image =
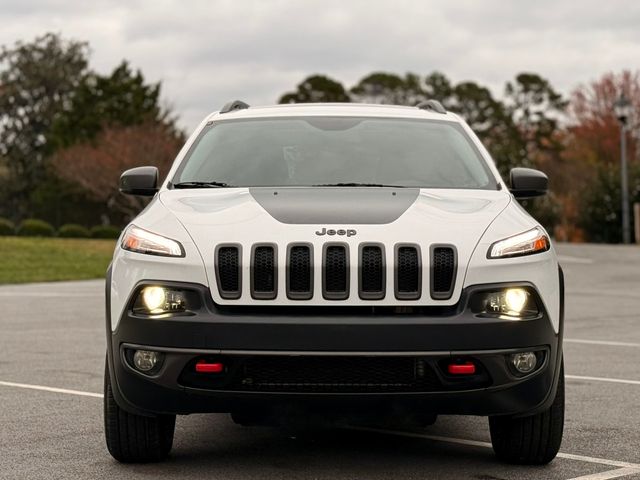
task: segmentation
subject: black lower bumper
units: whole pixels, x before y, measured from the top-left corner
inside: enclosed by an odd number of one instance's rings
[[[108,328],[108,360],[114,394],[121,407],[134,413],[150,415],[161,413],[182,414],[263,409],[267,406],[301,405],[305,408],[340,412],[388,409],[417,411],[423,413],[489,415],[523,415],[546,409],[553,400],[561,362],[561,335],[555,333],[545,313],[533,320],[520,321],[480,318],[463,309],[444,315],[367,315],[345,311],[329,315],[320,309],[315,313],[295,314],[295,310],[284,313],[269,309],[224,311],[211,304],[206,287],[189,285],[202,293],[203,305],[199,315],[160,319],[145,318],[128,313],[122,316],[115,333]],[[332,366],[341,358],[374,359],[410,359],[423,364],[434,380],[423,388],[368,389],[314,390],[254,388],[245,384],[221,381],[207,386],[184,377],[198,358],[214,358],[229,365],[275,357],[305,362],[313,357],[315,364],[322,366],[323,358],[329,358]],[[135,371],[126,353],[138,349],[161,351],[164,357],[162,368],[151,376]],[[522,379],[508,365],[508,355],[516,351],[541,351],[541,367]],[[456,359],[472,361],[478,368],[478,377],[461,380],[448,376],[445,365]],[[401,365],[406,360],[393,360]]]

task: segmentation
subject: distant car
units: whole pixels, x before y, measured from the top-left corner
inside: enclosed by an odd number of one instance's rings
[[[159,461],[167,456],[172,446],[176,415],[227,411],[238,424],[251,425],[316,414],[331,418],[367,414],[369,419],[403,416],[428,425],[439,414],[487,415],[496,457],[511,463],[544,464],[554,459],[562,440],[564,412],[564,379],[562,355],[563,277],[547,233],[515,200],[543,195],[548,188],[545,174],[527,168],[512,169],[508,188],[481,142],[461,118],[431,100],[414,107],[346,104],[305,104],[252,108],[237,100],[207,117],[183,147],[162,186],[155,167],[137,167],[122,174],[120,188],[126,194],[154,196],[149,206],[123,231],[107,276],[107,358],[104,414],[107,446],[112,455],[121,462]]]

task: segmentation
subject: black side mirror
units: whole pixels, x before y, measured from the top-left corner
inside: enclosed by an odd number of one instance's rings
[[[153,196],[158,190],[158,181],[159,173],[157,168],[152,166],[145,166],[143,167],[138,167],[127,170],[120,177],[119,189],[121,193],[140,196]]]
[[[510,182],[511,186],[510,191],[515,197],[517,199],[526,199],[541,196],[546,194],[548,189],[548,177],[543,172],[532,169],[518,167],[520,168],[513,168],[510,172]]]

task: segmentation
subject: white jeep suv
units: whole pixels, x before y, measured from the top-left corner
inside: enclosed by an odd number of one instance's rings
[[[501,178],[488,152],[462,119],[431,100],[414,107],[350,104],[302,104],[253,108],[237,100],[207,117],[190,137],[161,186],[156,167],[137,167],[122,174],[120,188],[124,194],[154,196],[149,205],[122,233],[107,275],[107,365],[105,379],[105,426],[108,449],[116,459],[126,462],[157,461],[167,457],[172,445],[176,414],[229,412],[238,424],[261,424],[314,414],[343,418],[366,414],[376,419],[399,413],[428,425],[439,414],[487,415],[496,456],[508,462],[542,464],[553,460],[559,448],[563,431],[564,391],[562,352],[563,276],[547,233],[515,200],[545,194],[548,180],[541,172],[523,168],[512,169],[508,186]]]

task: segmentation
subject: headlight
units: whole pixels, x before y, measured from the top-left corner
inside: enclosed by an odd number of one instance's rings
[[[184,251],[181,244],[176,241],[148,231],[132,225],[125,232],[121,243],[121,247],[126,250],[144,254],[175,257],[184,257]]]
[[[529,318],[536,318],[539,314],[539,310],[533,294],[527,288],[515,287],[496,291],[480,292],[474,294],[470,302],[470,307],[473,313],[479,314],[485,316],[507,317],[516,319]]]
[[[528,255],[543,252],[549,250],[550,246],[550,241],[543,229],[538,226],[533,229],[525,232],[499,241],[492,244],[488,252],[487,257],[491,259],[513,257]]]
[[[186,311],[187,305],[186,294],[182,291],[160,286],[146,286],[140,292],[133,307],[134,312],[149,315],[159,315],[173,313],[181,313]]]

